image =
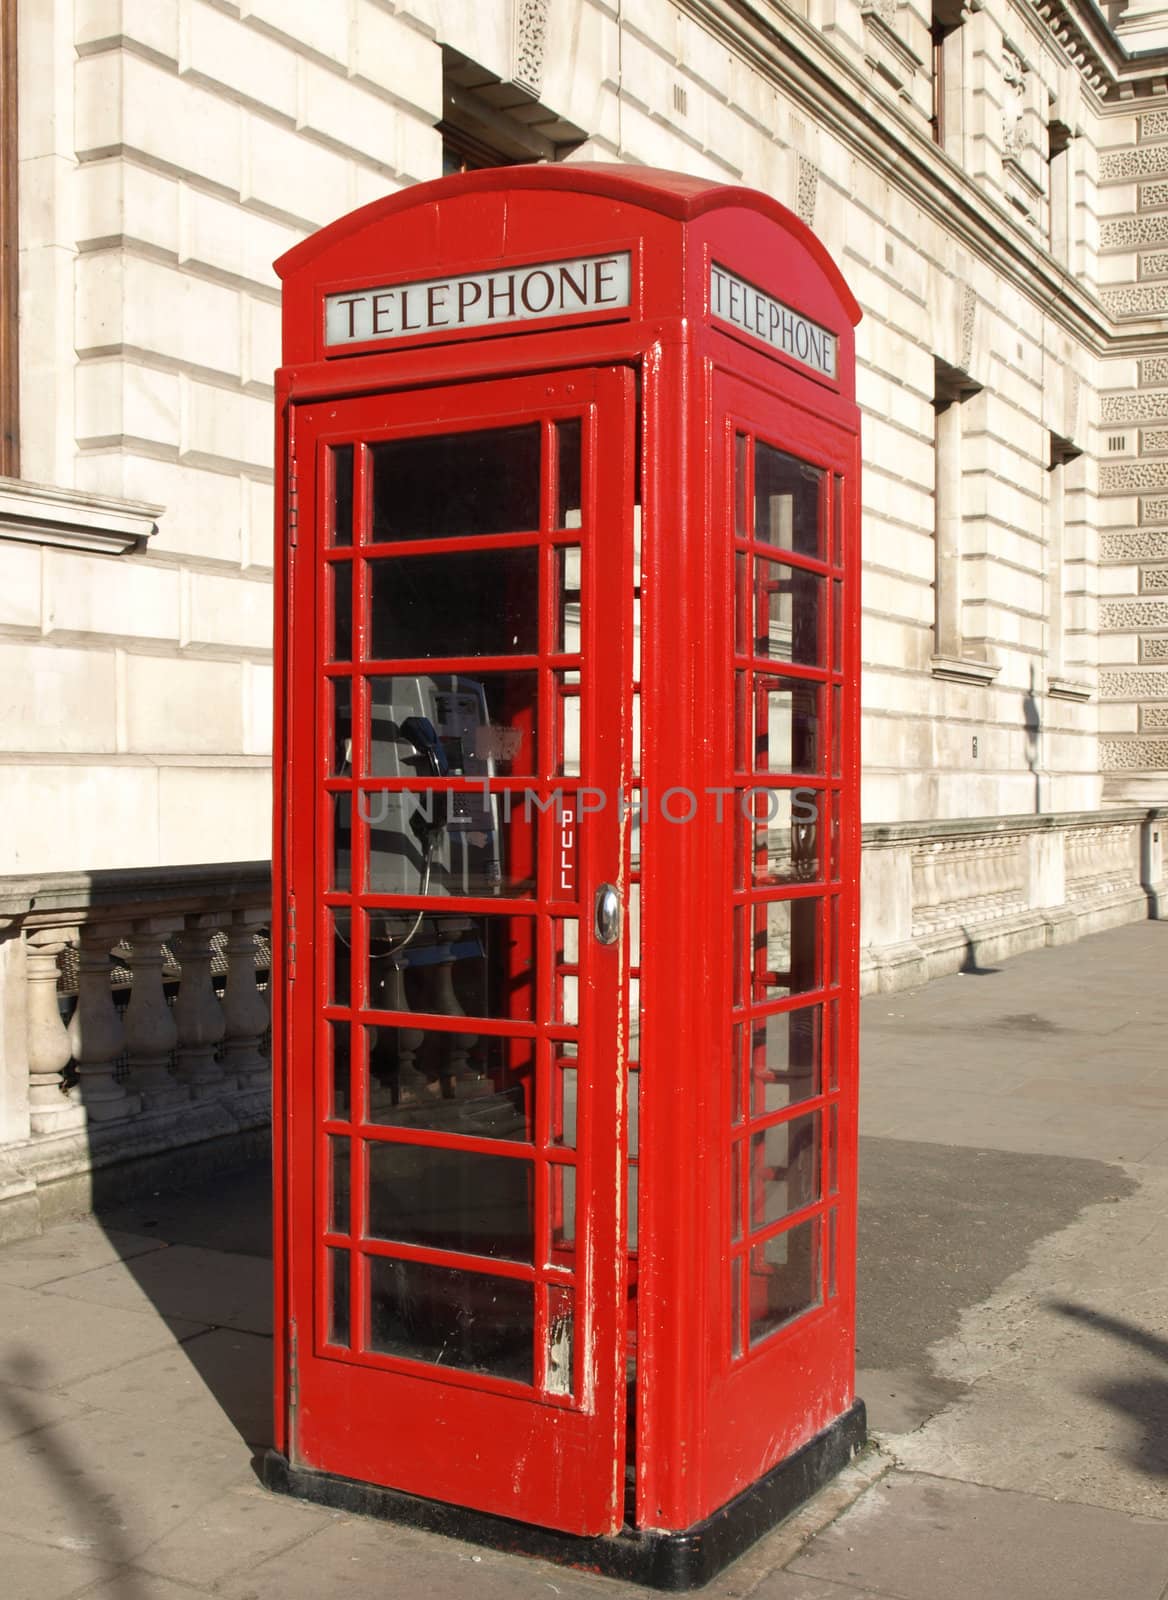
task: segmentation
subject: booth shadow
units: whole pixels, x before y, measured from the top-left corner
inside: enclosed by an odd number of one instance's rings
[[[198,1332],[177,1336],[177,1348],[193,1368],[210,1397],[250,1449],[254,1465],[273,1441],[272,1396],[273,1391],[271,1165],[268,1156],[255,1156],[245,1164],[202,1176],[195,1183],[144,1188],[132,1198],[95,1174],[93,1215],[120,1255],[123,1239],[148,1240],[159,1247],[123,1255],[118,1267],[162,1319],[197,1325]]]
[[[1086,1392],[1129,1419],[1137,1429],[1136,1439],[1126,1452],[1130,1465],[1151,1478],[1168,1478],[1168,1377],[1131,1377],[1092,1384]],[[1168,1340],[1135,1324],[1076,1302],[1050,1299],[1046,1305],[1056,1313],[1143,1351],[1168,1367]]]

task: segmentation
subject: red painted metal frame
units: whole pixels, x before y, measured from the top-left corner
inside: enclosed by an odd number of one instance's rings
[[[841,1414],[851,1401],[853,1373],[859,833],[859,422],[854,400],[854,300],[821,245],[792,215],[766,197],[673,174],[582,165],[470,174],[396,195],[343,219],[285,256],[285,368],[279,376],[280,461],[292,459],[291,434],[353,396],[415,393],[424,427],[443,414],[443,386],[529,373],[531,390],[564,381],[564,369],[624,365],[637,374],[643,535],[641,708],[642,740],[639,1231],[630,1351],[636,1351],[635,1522],[642,1528],[681,1530],[699,1522]],[[839,1191],[794,1216],[834,1214],[838,1259],[826,1303],[737,1356],[731,1338],[730,1270],[746,1247],[731,1240],[731,1055],[734,1025],[733,945],[734,867],[734,834],[704,795],[746,784],[808,787],[838,797],[838,871],[821,911],[825,950],[837,936],[838,984],[828,985],[822,1041],[834,1049],[838,1085],[794,1111],[821,1110],[820,1171],[834,1164]],[[838,499],[843,546],[839,574],[843,653],[838,695],[823,690],[828,720],[839,705],[841,770],[790,780],[735,771],[733,436],[738,429],[825,469],[830,516]],[[314,1109],[297,1096],[297,1040],[310,1038],[303,949],[317,911],[302,904],[315,867],[292,821],[318,753],[310,717],[314,576],[305,449],[296,441],[302,517],[294,551],[281,521],[282,568],[277,603],[276,965],[273,992],[276,1051],[277,1449],[330,1470],[375,1477],[365,1395],[386,1374],[333,1362],[337,1377],[312,1425],[313,1450],[302,1453],[304,1324],[296,1314],[297,1258],[316,1241],[300,1124]],[[457,259],[461,270],[583,253],[617,238],[634,249],[634,289],[627,319],[564,329],[534,324],[487,337],[323,358],[322,289],[419,278]],[[610,1416],[609,1462],[596,1458],[572,1482],[600,1473],[605,1516],[582,1519],[564,1504],[567,1479],[539,1486],[539,1451],[561,1461],[562,1435],[536,1436],[511,1413],[487,1411],[455,1438],[444,1422],[474,1385],[417,1379],[425,1394],[410,1411],[430,1478],[420,1492],[554,1526],[613,1527],[623,1451],[620,1417]],[[823,380],[709,318],[708,286],[711,257],[838,336],[838,381]],[[468,1485],[468,1463],[485,1448],[494,1460],[533,1466],[520,1494],[494,1492],[488,1473]],[[680,786],[703,798],[692,821],[680,826],[661,815],[659,797]],[[611,723],[603,764],[629,781],[630,728]],[[624,666],[605,680],[614,705],[627,705],[632,677]],[[632,459],[602,461],[630,502]],[[595,874],[584,846],[579,891],[582,924]],[[598,665],[613,653],[608,629],[591,637]],[[776,901],[825,892],[799,885],[766,892]],[[621,617],[631,591],[626,575],[612,598]],[[445,1453],[440,1463],[426,1440],[436,1426]],[[575,1412],[545,1407],[561,1429]],[[620,873],[632,881],[627,832]],[[349,1469],[322,1459],[338,1445]],[[738,1195],[745,1201],[750,1173],[741,1165]],[[758,1233],[764,1240],[789,1225],[790,1217]],[[809,674],[769,662],[787,680]],[[838,1149],[825,1148],[833,1110]],[[616,1231],[622,1201],[606,1213]],[[303,1017],[290,1024],[290,995]]]

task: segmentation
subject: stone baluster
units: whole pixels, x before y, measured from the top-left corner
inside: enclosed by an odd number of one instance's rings
[[[177,1081],[171,1069],[171,1055],[177,1043],[177,1027],[165,997],[162,978],[163,957],[162,940],[174,930],[174,918],[144,918],[134,923],[131,936],[133,980],[129,1005],[123,1020],[133,1088],[141,1092],[145,1109],[153,1111],[172,1107],[190,1098],[190,1087]]]
[[[212,933],[227,921],[226,915],[196,914],[186,915],[184,929],[172,943],[181,964],[181,982],[173,1014],[177,1032],[177,1077],[190,1087],[196,1098],[213,1094],[225,1085],[225,1073],[215,1053],[226,1032],[225,1013],[212,984]]]
[[[223,1067],[228,1078],[235,1078],[242,1089],[266,1088],[270,1065],[260,1048],[268,1026],[269,1012],[267,997],[256,985],[255,938],[257,929],[268,922],[268,912],[258,909],[234,912],[227,936],[227,980],[223,1006],[226,1028],[223,1050]]]
[[[128,933],[128,925],[87,924],[81,930],[77,1004],[68,1031],[79,1080],[79,1098],[91,1121],[112,1121],[135,1115],[141,1108],[141,1096],[130,1092],[115,1076],[115,1063],[125,1046],[124,1030],[114,1002],[110,981],[111,967],[109,955],[111,946]]]
[[[26,939],[27,1025],[30,1127],[33,1134],[46,1135],[84,1126],[87,1114],[75,1091],[64,1092],[62,1074],[72,1057],[72,1048],[58,1005],[58,958],[69,943],[68,930],[49,928],[33,931]]]

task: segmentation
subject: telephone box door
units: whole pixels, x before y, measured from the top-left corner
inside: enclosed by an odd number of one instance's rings
[[[628,847],[619,796],[630,779],[634,380],[616,367],[298,405],[291,423],[300,522],[290,593],[290,789],[287,870],[296,947],[289,990],[290,1038],[315,1042],[289,1061],[290,1455],[296,1464],[577,1533],[611,1533],[623,1521],[625,1413],[624,1103],[624,940],[610,941],[595,908],[608,884],[621,893]]]

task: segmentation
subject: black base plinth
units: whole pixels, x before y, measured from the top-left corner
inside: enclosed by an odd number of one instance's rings
[[[290,1464],[283,1455],[269,1450],[263,1460],[263,1479],[269,1489],[345,1511],[398,1522],[505,1551],[541,1557],[561,1565],[590,1570],[670,1592],[702,1587],[841,1470],[866,1442],[866,1417],[860,1400],[802,1448],[704,1520],[681,1532],[641,1532],[627,1527],[613,1537],[579,1537]]]

